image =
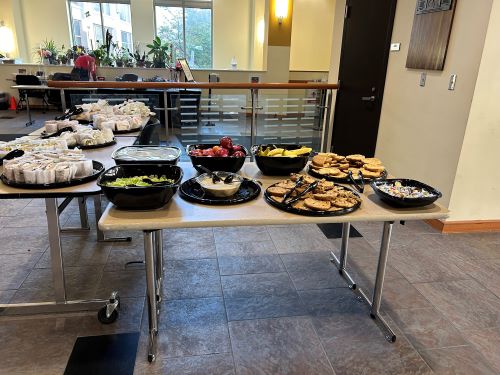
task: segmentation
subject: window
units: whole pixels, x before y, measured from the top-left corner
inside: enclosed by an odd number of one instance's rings
[[[173,47],[173,59],[185,57],[188,61],[191,68],[212,68],[212,0],[156,0],[155,4],[156,34],[165,42],[170,43]]]
[[[123,0],[108,2],[98,0],[80,1],[69,0],[73,44],[85,46],[87,48],[94,49],[105,42],[106,31],[109,30],[113,37],[112,42],[128,48],[132,51],[133,45],[130,9],[130,0]]]
[[[122,47],[126,48],[130,51],[132,51],[133,46],[132,45],[132,37],[131,33],[130,33],[123,31],[121,33],[121,43]]]

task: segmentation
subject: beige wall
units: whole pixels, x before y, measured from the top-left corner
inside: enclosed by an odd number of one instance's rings
[[[442,72],[428,72],[426,87],[419,87],[420,71],[406,69],[405,65],[415,8],[415,1],[398,1],[392,41],[401,43],[401,51],[390,53],[376,153],[386,164],[390,172],[396,176],[413,178],[427,182],[443,192],[442,204],[448,205],[450,199],[467,122],[473,96],[491,8],[492,0],[472,1],[458,1],[454,21],[445,68]],[[458,75],[455,91],[448,91],[449,76],[454,73]]]
[[[146,44],[150,44],[155,34],[154,13],[153,4],[153,0],[131,0],[131,16],[133,37],[134,47],[136,43],[140,43],[140,51],[143,52],[147,50]],[[150,20],[150,22],[146,22],[143,20]]]
[[[500,45],[497,40],[500,33],[500,1],[494,1],[476,86],[459,161],[450,204],[451,215],[449,221],[480,220],[500,220],[500,192],[498,186],[500,179],[500,169],[496,167],[500,157],[500,71],[499,63],[500,57]]]
[[[328,70],[330,65],[332,40],[333,23],[336,0],[294,0],[294,5],[291,41],[290,70],[314,70],[323,71]]]
[[[38,47],[43,40],[48,39],[53,39],[59,48],[63,45],[67,48],[71,45],[70,36],[70,30],[67,6],[67,2],[63,0],[20,0],[22,9],[26,48],[29,61],[35,61],[38,59],[33,56],[34,49]]]

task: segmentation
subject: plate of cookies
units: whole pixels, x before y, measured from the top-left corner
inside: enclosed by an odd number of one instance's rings
[[[358,209],[361,204],[361,198],[357,193],[346,187],[334,184],[336,183],[323,179],[317,180],[309,176],[301,174],[291,174],[289,179],[283,180],[268,187],[264,194],[266,201],[273,206],[277,208],[291,213],[308,216],[338,216],[350,213]]]
[[[352,182],[348,175],[350,171],[354,179],[359,181],[361,173],[364,180],[368,182],[374,180],[387,178],[387,172],[381,161],[377,158],[366,158],[364,155],[356,154],[344,156],[333,153],[319,153],[313,157],[308,169],[309,175],[319,178],[323,178],[330,181],[348,183]]]

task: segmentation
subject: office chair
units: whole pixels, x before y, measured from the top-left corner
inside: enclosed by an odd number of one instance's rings
[[[53,105],[57,107],[59,109],[58,110],[62,111],[62,109],[61,94],[59,90],[48,90],[47,95],[47,99],[48,103]],[[65,73],[57,72],[53,74],[52,80],[55,81],[71,81],[72,77],[70,73]],[[69,103],[69,101],[67,98],[67,103]]]
[[[160,145],[160,137],[161,125],[159,121],[156,119],[151,122],[145,125],[139,136],[134,144],[139,145]]]
[[[126,73],[121,77],[121,81],[132,82],[137,82],[139,78],[138,75],[130,73]]]
[[[19,93],[20,97],[18,104],[16,108],[16,112],[17,114],[21,108],[22,110],[22,103],[24,102],[29,107],[29,98],[37,98],[42,100],[42,106],[43,114],[49,108],[49,104],[47,101],[47,90],[37,90],[23,89],[19,89]],[[34,75],[16,75],[16,85],[20,85],[41,86],[41,82],[39,78]]]

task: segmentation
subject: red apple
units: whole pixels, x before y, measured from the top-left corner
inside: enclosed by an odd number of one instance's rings
[[[202,151],[203,156],[211,157],[215,156],[215,154],[213,150],[214,149],[207,149]]]
[[[203,154],[202,150],[198,149],[194,149],[190,151],[190,155],[193,156],[203,156]]]
[[[239,158],[244,157],[246,156],[244,152],[242,151],[237,151],[233,153],[232,156],[235,157]]]
[[[234,152],[240,151],[243,152],[243,147],[240,145],[233,145],[232,150]]]
[[[220,139],[220,146],[229,150],[232,149],[233,145],[232,144],[232,139],[229,137],[225,136]]]
[[[225,157],[229,156],[229,153],[227,149],[223,148],[219,148],[215,154],[215,156],[221,157]]]

